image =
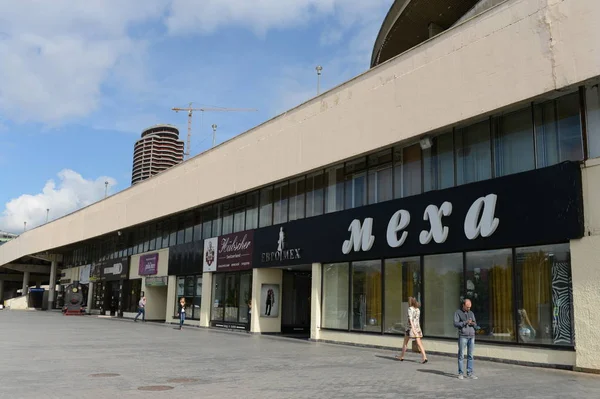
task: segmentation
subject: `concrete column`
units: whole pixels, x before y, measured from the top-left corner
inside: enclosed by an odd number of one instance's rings
[[[93,282],[89,282],[89,286],[87,300],[87,305],[86,310],[87,314],[91,314],[92,303],[93,299],[93,294],[94,284]]]
[[[53,306],[55,295],[56,284],[57,268],[58,262],[56,257],[54,257],[51,263],[51,267],[49,283],[48,301],[48,305],[47,307],[49,310],[53,308]]]
[[[312,279],[311,302],[311,323],[310,338],[317,341],[320,337],[321,313],[321,308],[322,266],[320,263],[312,263]]]
[[[30,276],[30,272],[26,271],[23,275],[22,294],[23,295],[27,295],[28,293],[28,289]]]
[[[212,281],[213,273],[204,272],[202,276],[202,298],[205,299],[201,301],[200,322],[200,327],[210,327],[210,316],[212,305]]]

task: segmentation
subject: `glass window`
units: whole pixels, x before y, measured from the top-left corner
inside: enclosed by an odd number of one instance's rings
[[[372,261],[352,262],[352,329],[362,331],[381,332],[382,328],[382,284],[381,261],[376,260]]]
[[[323,214],[323,209],[324,193],[323,189],[324,185],[324,176],[322,172],[318,172],[307,176],[306,183],[306,217],[318,216]]]
[[[195,279],[195,293],[192,304],[193,304],[193,319],[199,319],[200,317],[201,306],[202,292],[202,276],[196,276]]]
[[[569,244],[558,244],[545,246],[522,248],[516,249],[517,281],[517,323],[518,339],[520,343],[524,343],[573,346],[572,301],[572,288]]]
[[[453,254],[448,254],[428,256],[424,256],[424,304],[427,308],[425,316],[426,318],[424,333],[429,336],[446,337],[457,337],[457,330],[453,324],[453,314],[459,308],[460,298],[463,293],[463,253],[455,253]]]
[[[325,212],[328,213],[344,210],[344,165],[337,165],[326,170],[325,175],[326,180],[325,199]]]
[[[368,164],[369,168],[368,175],[368,203],[371,204],[377,203],[393,199],[392,162],[392,150],[386,150],[375,154],[373,154],[368,157]]]
[[[221,235],[222,228],[223,214],[223,208],[222,204],[215,204],[213,207],[214,217],[212,227],[213,238],[218,236]]]
[[[211,205],[202,209],[202,216],[203,226],[202,235],[203,239],[213,238],[212,229],[212,222],[215,216],[214,213],[214,209]]]
[[[456,149],[456,169],[457,185],[470,183],[492,178],[489,120],[486,120],[461,129],[457,129],[455,133]]]
[[[178,228],[177,232],[176,241],[178,245],[184,243],[185,232],[185,228],[184,226],[185,220],[183,216],[182,216],[178,218]]]
[[[367,201],[367,172],[366,174],[367,165],[365,156],[346,163],[345,170],[345,209],[350,209],[366,205]]]
[[[191,211],[184,216],[184,243],[187,243],[192,242],[193,238],[194,214]]]
[[[472,252],[466,254],[466,297],[472,300],[472,307],[477,323],[480,329],[477,333],[483,339],[503,341],[515,341],[515,327],[513,314],[512,251],[508,250],[499,250]]]
[[[251,298],[252,282],[252,272],[243,272],[241,273],[217,273],[213,274],[212,306],[211,321],[224,321],[236,323],[248,323],[248,304]]]
[[[199,320],[200,316],[202,289],[202,275],[197,276],[178,276],[177,280],[175,308],[175,314],[179,313],[179,302],[181,298],[185,298],[186,304],[186,318],[195,320]]]
[[[224,321],[233,322],[237,322],[238,318],[239,290],[239,284],[238,286],[239,279],[239,274],[235,273],[225,273],[225,288]]]
[[[594,85],[594,86],[586,88],[586,115],[587,133],[589,156],[591,158],[600,157],[600,89],[599,85]]]
[[[224,316],[225,300],[225,273],[214,273],[212,277],[213,277],[212,297],[212,303],[211,320],[223,321]]]
[[[223,235],[227,234],[231,234],[233,231],[233,224],[234,220],[233,209],[233,200],[228,200],[223,203],[222,207],[223,211],[222,228],[222,233]]]
[[[323,265],[323,282],[322,305],[322,324],[323,328],[340,329],[347,330],[349,326],[348,323],[349,297],[349,263],[342,263],[340,264],[327,264]]]
[[[385,303],[385,332],[395,334],[404,334],[407,328],[408,308],[408,297],[415,297],[420,302],[420,257],[409,257],[411,258],[393,259],[385,260],[385,295],[384,299]]]
[[[194,241],[198,241],[202,240],[202,220],[201,215],[202,217],[202,212],[199,210],[197,210],[195,216],[195,224],[193,228],[193,239]]]
[[[305,202],[305,179],[306,178],[302,177],[297,179],[291,180],[289,186],[289,220],[291,221],[304,218]]]
[[[495,128],[494,145],[495,176],[503,176],[535,169],[535,162],[532,113],[531,106],[493,119],[493,124]]]
[[[537,167],[543,167],[553,165],[568,160],[579,160],[583,159],[580,113],[579,110],[579,97],[577,92],[542,104],[536,105],[534,109],[535,114],[537,157]]]
[[[398,147],[394,148],[394,184],[395,198],[399,198],[406,197],[422,193],[421,160],[421,151],[419,143],[406,147]]]
[[[273,219],[273,224],[279,224],[287,222],[288,214],[288,205],[289,189],[288,182],[287,182],[276,185],[275,184],[273,196],[274,200]]]
[[[247,194],[246,224],[245,229],[247,230],[254,229],[258,227],[258,217],[259,197],[259,193],[260,192],[257,191]]]
[[[245,230],[245,217],[246,213],[244,208],[241,209],[236,211],[234,215],[234,228],[233,232],[239,232]]]
[[[150,225],[149,228],[149,246],[148,250],[151,251],[155,250],[156,248],[156,226],[154,225]]]
[[[169,247],[170,228],[170,224],[168,220],[163,223],[162,238],[162,244],[161,248],[165,248]]]
[[[239,300],[239,323],[250,323],[249,315],[250,317],[248,305],[251,299],[252,295],[252,272],[244,272],[246,273],[241,273],[240,278],[239,293],[240,291]]]
[[[269,226],[273,224],[273,187],[266,187],[260,190],[260,215],[259,222],[261,227]]]
[[[453,133],[449,132],[438,136],[432,139],[432,147],[423,151],[423,160],[424,192],[428,191],[448,188],[454,186],[454,142]]]

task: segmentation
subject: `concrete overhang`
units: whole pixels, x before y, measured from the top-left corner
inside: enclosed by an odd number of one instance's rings
[[[2,267],[7,269],[24,273],[25,272],[35,273],[40,274],[50,274],[50,267],[45,265],[30,264],[12,263],[7,264],[2,266]]]
[[[371,67],[378,65],[414,47],[430,38],[430,25],[432,24],[439,30],[446,30],[456,23],[459,19],[477,4],[479,0],[395,0],[384,20],[374,45],[371,61]]]

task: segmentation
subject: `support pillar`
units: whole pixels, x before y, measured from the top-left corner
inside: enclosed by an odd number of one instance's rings
[[[54,301],[56,286],[56,282],[57,268],[58,262],[56,257],[53,257],[51,264],[50,276],[49,283],[48,300],[47,309],[49,310],[54,308]]]
[[[90,281],[89,283],[88,290],[87,303],[86,310],[87,314],[91,314],[92,303],[93,299],[93,295],[94,283]]]
[[[28,289],[30,276],[30,272],[26,271],[23,275],[22,294],[23,295],[27,295],[28,293]]]

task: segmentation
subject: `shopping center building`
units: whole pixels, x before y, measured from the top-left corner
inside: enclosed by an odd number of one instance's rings
[[[188,325],[213,328],[248,329],[255,333],[305,334],[314,340],[380,347],[400,347],[406,326],[408,298],[414,295],[422,304],[422,324],[429,352],[456,353],[456,333],[452,318],[461,298],[471,298],[478,322],[477,355],[501,360],[600,372],[600,128],[600,32],[597,28],[600,2],[593,0],[422,1],[397,0],[386,17],[373,51],[371,70],[229,141],[104,200],[28,232],[0,247],[0,265],[18,262],[28,256],[47,257],[66,280],[87,283],[91,312],[131,318],[142,293],[147,297],[147,319],[176,323],[176,303],[186,298]]]

